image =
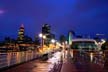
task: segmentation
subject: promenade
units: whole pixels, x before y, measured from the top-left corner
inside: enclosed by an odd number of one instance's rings
[[[108,68],[107,61],[103,63],[101,63],[102,59],[101,57],[96,55],[95,57],[95,53],[96,54],[94,51],[94,55],[92,59],[92,56],[88,56],[91,54],[89,52],[87,56],[86,52],[85,54],[81,54],[80,56],[79,52],[77,53],[78,52],[73,52],[73,56],[70,54],[72,54],[70,50],[70,53],[67,49],[65,52],[65,54],[63,51],[59,52],[60,51],[55,52],[52,57],[47,60],[43,61],[44,60],[38,59],[34,60],[23,63],[24,64],[17,65],[14,67],[8,68],[8,69],[1,72],[108,72],[107,66]],[[58,62],[60,62],[61,58],[63,62],[60,63],[63,63],[58,65]],[[105,65],[103,64],[106,63]],[[56,66],[55,64],[56,62]]]

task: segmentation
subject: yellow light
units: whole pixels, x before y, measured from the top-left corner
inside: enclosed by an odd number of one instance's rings
[[[46,36],[44,34],[43,38],[46,39]]]
[[[58,46],[62,46],[61,45],[58,41],[57,44]]]

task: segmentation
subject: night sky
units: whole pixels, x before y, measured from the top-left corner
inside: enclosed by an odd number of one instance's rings
[[[66,33],[70,30],[74,30],[77,34],[90,34],[103,33],[108,34],[107,27],[108,29],[108,0],[0,0],[0,38],[2,38],[5,36],[17,37],[17,33],[20,26],[23,23],[25,27],[25,33],[33,38],[34,36],[35,35],[41,32],[41,30],[40,30],[42,25],[48,23],[46,24],[50,24],[52,27],[52,32],[56,34],[58,36],[61,34],[68,34]]]

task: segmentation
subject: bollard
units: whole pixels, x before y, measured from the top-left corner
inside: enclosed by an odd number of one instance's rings
[[[71,51],[71,56],[73,59],[73,48]]]
[[[90,60],[92,63],[93,59],[93,53],[90,53]]]

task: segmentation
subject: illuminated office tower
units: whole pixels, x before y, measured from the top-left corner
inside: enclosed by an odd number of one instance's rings
[[[19,29],[18,34],[18,40],[17,38],[18,42],[19,43],[25,42],[24,41],[24,26],[23,23]]]

